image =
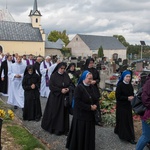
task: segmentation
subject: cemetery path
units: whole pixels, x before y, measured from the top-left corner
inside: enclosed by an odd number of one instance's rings
[[[22,118],[22,109],[16,109],[18,110],[14,110],[14,111],[16,115],[21,121],[23,126],[24,126],[36,137],[41,140],[44,144],[48,146],[50,150],[66,150],[65,146],[66,142],[66,136],[58,136],[51,134],[50,134],[42,129],[41,126],[41,121],[37,122],[31,121],[23,121]],[[114,128],[112,127],[102,127],[96,126],[96,150],[135,150],[135,145],[133,145],[127,142],[123,141],[120,140],[117,135],[113,133]],[[47,99],[45,98],[41,98],[42,111],[44,111]],[[7,97],[0,96],[4,102],[7,102]],[[135,124],[139,131],[139,129],[138,127],[141,125],[137,124]],[[72,116],[71,115],[70,118],[70,122],[72,118]],[[137,134],[137,139],[139,136],[139,134]],[[146,150],[146,148],[144,149]],[[12,108],[13,110],[13,107]]]

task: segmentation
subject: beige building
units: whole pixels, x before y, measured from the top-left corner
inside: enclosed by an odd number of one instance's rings
[[[71,49],[71,51],[72,55],[77,57],[80,56],[85,57],[92,56],[96,54],[98,54],[98,49],[99,49],[101,45],[103,49],[104,56],[111,60],[114,54],[117,54],[118,56],[118,58],[126,59],[127,48],[122,45],[115,37],[104,36],[86,35],[77,34],[69,43],[66,47]]]
[[[3,53],[7,53],[8,52],[11,54],[17,53],[20,55],[26,54],[26,55],[30,54],[37,55],[43,55],[41,56],[50,55],[55,55],[59,54],[59,57],[61,54],[60,49],[62,49],[62,42],[52,42],[47,41],[44,31],[41,26],[41,14],[37,7],[37,0],[34,0],[34,3],[33,10],[31,10],[29,16],[31,19],[31,23],[25,23],[15,22],[11,15],[10,15],[8,11],[0,11],[0,46],[2,47],[3,51]],[[4,14],[5,12],[5,16]]]

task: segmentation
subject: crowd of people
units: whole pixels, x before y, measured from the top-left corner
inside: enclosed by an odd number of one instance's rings
[[[70,150],[95,150],[95,125],[102,126],[102,119],[99,123],[95,122],[95,111],[98,110],[101,115],[100,108],[99,99],[101,95],[99,90],[100,76],[99,71],[94,66],[94,59],[90,58],[86,60],[83,70],[77,72],[75,63],[70,63],[67,67],[67,63],[56,59],[52,59],[49,55],[43,59],[41,56],[37,56],[35,60],[32,54],[27,57],[26,55],[20,56],[18,54],[12,55],[8,54],[4,55],[0,54],[0,91],[3,96],[8,96],[8,100],[7,103],[15,107],[13,109],[21,108],[23,112],[22,114],[23,120],[32,121],[41,121],[41,127],[51,134],[62,135],[67,135],[66,148]],[[133,123],[131,102],[134,98],[134,91],[131,83],[132,77],[132,72],[126,69],[121,75],[116,87],[116,124],[114,132],[122,140],[128,141],[132,144],[136,144]],[[142,96],[143,102],[147,109],[143,117],[141,117],[142,121],[142,135],[137,143],[136,150],[142,150],[150,141],[150,125],[145,121],[150,118],[150,91],[149,93],[150,79],[149,75],[143,87],[143,92]],[[48,99],[44,110],[44,115],[42,112],[40,97],[44,97]],[[69,114],[73,115],[71,123],[71,128],[69,125]]]

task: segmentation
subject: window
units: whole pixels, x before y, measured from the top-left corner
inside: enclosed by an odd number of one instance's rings
[[[78,38],[76,38],[76,41],[78,41]]]
[[[38,23],[38,19],[36,17],[36,23]]]

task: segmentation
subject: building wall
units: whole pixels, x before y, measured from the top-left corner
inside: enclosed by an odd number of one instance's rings
[[[118,58],[122,58],[123,59],[121,60],[126,59],[126,52],[128,51],[124,50],[103,50],[104,54],[104,56],[108,58],[109,60],[112,59],[113,54],[116,53],[118,54]]]
[[[92,52],[89,48],[82,40],[77,34],[66,47],[69,48],[71,48],[71,52],[73,56],[78,56],[76,57],[81,56],[83,57],[92,56]]]
[[[94,54],[98,54],[98,50],[90,50],[89,48],[82,40],[77,34],[66,47],[69,48],[71,48],[72,55],[75,56],[84,56],[82,57],[92,56]],[[128,51],[124,50],[105,50],[104,48],[103,52],[105,57],[106,57],[110,60],[111,60],[114,53],[118,53],[118,58],[126,59],[126,52]]]
[[[28,54],[26,55],[30,54],[37,55],[45,56],[45,43],[43,42],[24,42],[20,41],[22,42],[18,41],[0,41],[0,44],[3,48],[3,52],[4,54],[8,52],[11,54],[16,53],[18,53],[19,55]]]
[[[63,56],[60,50],[52,49],[45,49],[45,56],[46,56],[50,55],[48,56],[55,55],[56,55],[62,58]]]

